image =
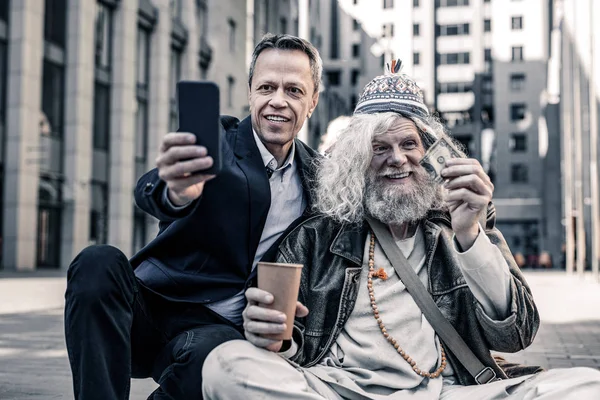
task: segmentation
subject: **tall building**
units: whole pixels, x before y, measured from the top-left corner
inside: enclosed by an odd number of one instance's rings
[[[383,69],[379,64],[379,58],[372,53],[371,48],[373,41],[360,17],[359,2],[354,0],[315,0],[309,2],[309,40],[319,49],[323,62],[323,76],[319,104],[309,123],[309,144],[316,148],[320,141],[321,136],[325,134],[329,123],[340,116],[352,114],[360,93],[365,84],[373,77],[382,73]],[[362,0],[363,6],[367,6],[368,0]]]
[[[556,73],[559,77],[556,83],[555,113],[559,114],[561,135],[563,173],[562,177],[565,233],[565,262],[567,270],[571,272],[575,270],[581,273],[590,266],[598,280],[600,253],[600,227],[598,179],[598,122],[600,83],[600,28],[597,22],[600,17],[600,4],[594,0],[555,0],[554,4],[556,12],[553,48],[553,58]]]
[[[546,94],[547,80],[547,64],[549,56],[550,10],[548,0],[526,0],[526,7],[524,1],[502,4],[496,1],[491,4],[492,41],[490,46],[493,60],[493,121],[495,133],[495,159],[492,165],[495,177],[495,202],[498,214],[498,226],[506,237],[514,253],[519,252],[532,259],[527,263],[534,264],[540,252],[559,249],[560,243],[550,244],[545,225],[559,219],[559,208],[548,214],[544,214],[545,184],[558,180],[558,175],[549,180],[550,170],[543,170],[548,140],[543,105]],[[558,255],[554,259],[558,265]]]
[[[139,176],[154,166],[161,136],[177,128],[176,82],[182,79],[211,79],[221,87],[221,112],[242,117],[247,104],[245,52],[246,40],[246,3],[234,0],[6,0],[0,3],[0,159],[3,194],[0,206],[2,218],[2,264],[5,269],[29,270],[39,267],[65,267],[81,249],[92,243],[110,243],[130,255],[155,235],[157,223],[134,206],[133,189]]]
[[[540,252],[559,245],[554,236],[551,246],[547,239],[546,216],[551,215],[558,220],[555,203],[552,213],[545,209],[544,172],[545,153],[540,153],[540,146],[547,150],[547,135],[540,143],[538,127],[545,124],[543,102],[547,81],[547,63],[549,55],[550,9],[548,0],[383,0],[379,1],[347,0],[372,43],[370,49],[373,54],[380,54],[380,68],[395,57],[403,60],[403,71],[414,77],[424,92],[426,104],[445,122],[452,134],[464,147],[471,156],[479,159],[494,181],[498,224],[514,253],[521,253],[534,265]]]

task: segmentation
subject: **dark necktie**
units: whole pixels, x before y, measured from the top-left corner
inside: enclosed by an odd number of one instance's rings
[[[270,179],[274,171],[274,170],[267,166],[265,168],[267,175],[268,179]]]

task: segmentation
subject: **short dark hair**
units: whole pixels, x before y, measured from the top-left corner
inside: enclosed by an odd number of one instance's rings
[[[256,62],[260,53],[266,49],[289,50],[298,50],[303,52],[308,56],[312,74],[315,92],[319,90],[321,80],[323,65],[320,55],[316,47],[306,40],[298,37],[286,34],[276,34],[267,33],[256,46],[253,52],[249,72],[249,86],[251,87]]]

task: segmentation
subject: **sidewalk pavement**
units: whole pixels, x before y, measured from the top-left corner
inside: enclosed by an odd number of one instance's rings
[[[63,335],[63,310],[65,283],[64,272],[11,273],[0,272],[0,400],[48,400],[73,398],[70,373]],[[525,275],[533,291],[542,321],[542,325],[533,345],[521,352],[504,356],[513,361],[550,368],[586,366],[600,369],[600,283],[592,282],[590,277],[567,276],[564,272],[544,271],[526,271]],[[144,400],[157,386],[151,379],[132,381],[131,400]]]

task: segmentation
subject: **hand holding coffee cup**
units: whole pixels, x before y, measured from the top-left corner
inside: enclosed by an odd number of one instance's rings
[[[271,351],[279,351],[282,345],[282,341],[292,339],[294,316],[302,317],[308,315],[308,309],[297,301],[302,265],[290,264],[262,263],[258,264],[258,288],[249,288],[246,293],[248,304],[243,313],[245,334],[247,339],[256,346],[265,348]]]

